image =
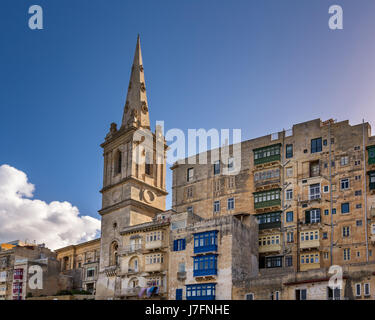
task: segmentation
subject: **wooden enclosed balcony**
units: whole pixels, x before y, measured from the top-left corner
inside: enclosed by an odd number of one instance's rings
[[[154,263],[152,264],[146,264],[145,267],[145,272],[159,272],[164,270],[164,263]]]
[[[302,249],[306,249],[319,248],[320,246],[320,234],[319,230],[313,229],[315,230],[309,230],[301,231],[300,236],[300,248]]]
[[[150,250],[162,248],[164,244],[163,245],[163,240],[155,240],[157,241],[153,241],[147,242],[145,244],[145,248],[146,250]]]
[[[277,234],[270,234],[259,237],[259,245],[258,249],[259,253],[263,253],[278,252],[281,250],[281,234],[279,233]]]

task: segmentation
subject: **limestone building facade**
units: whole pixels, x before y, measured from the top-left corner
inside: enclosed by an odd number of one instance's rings
[[[100,238],[75,245],[71,245],[66,247],[55,250],[60,266],[61,273],[71,277],[73,282],[73,288],[77,290],[83,290],[95,294],[96,288],[96,282],[98,278],[99,271],[100,251]]]
[[[171,215],[170,236],[170,245],[168,275],[168,282],[169,300],[229,300],[234,299],[233,284],[239,281],[243,281],[258,274],[258,255],[257,248],[258,226],[254,217],[248,217],[246,225],[242,220],[242,215],[228,215],[210,219],[204,219],[190,212],[184,212]]]
[[[208,163],[196,165],[176,163],[173,167],[173,209],[177,212],[189,211],[198,213],[206,218],[212,218],[224,215],[242,213],[256,216],[259,223],[259,269],[272,269],[277,272],[284,268],[291,268],[296,272],[329,267],[332,263],[341,265],[371,261],[375,261],[373,217],[375,204],[374,199],[374,149],[375,139],[368,123],[351,126],[348,121],[336,122],[331,120],[324,122],[318,119],[295,125],[290,130],[242,142],[240,158],[234,159],[235,165],[240,161],[240,172],[235,175],[222,175],[223,166],[210,160],[212,150],[207,153]]]
[[[163,212],[155,216],[152,221],[136,225],[125,227],[120,233],[122,237],[122,248],[118,253],[119,262],[117,269],[107,270],[108,277],[112,276],[116,279],[113,298],[116,299],[168,299],[168,270],[169,248],[169,228],[171,212]],[[100,299],[105,297],[96,296]]]
[[[173,165],[172,210],[165,212],[165,172],[166,168],[165,153],[167,148],[160,126],[151,134],[140,40],[138,36],[121,126],[112,123],[102,145],[104,161],[101,216],[102,220],[99,273],[96,288],[96,299],[137,299],[145,297],[145,290],[159,288],[148,298],[193,299],[198,297],[206,299],[248,299],[258,297],[279,299],[329,298],[353,298],[353,281],[360,283],[368,298],[373,277],[371,267],[375,260],[375,139],[368,123],[350,126],[349,121],[322,121],[318,119],[294,125],[291,129],[228,146],[229,159],[216,158],[222,150],[206,151],[207,163],[199,163],[201,154],[194,156],[196,165],[185,158]],[[345,271],[345,290],[333,293],[327,289],[328,269],[332,265],[341,265]],[[210,243],[208,251],[199,251],[200,240]]]
[[[0,300],[24,300],[29,297],[36,297],[55,294],[70,287],[71,283],[62,276],[60,276],[59,263],[54,252],[40,244],[28,244],[17,242],[9,246],[4,244],[0,252]],[[36,267],[42,270],[41,279],[41,283],[32,287],[29,282],[36,283],[31,277],[36,273]]]

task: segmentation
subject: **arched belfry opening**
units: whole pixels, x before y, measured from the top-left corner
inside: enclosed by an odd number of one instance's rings
[[[110,251],[110,265],[115,266],[117,266],[119,263],[118,246],[118,245],[117,241],[113,241],[111,244]]]

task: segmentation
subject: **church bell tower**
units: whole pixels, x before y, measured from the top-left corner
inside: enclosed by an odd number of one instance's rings
[[[141,50],[140,37],[138,36],[126,99],[120,129],[115,123],[111,124],[110,129],[102,144],[104,160],[102,198],[102,207],[99,211],[101,218],[101,247],[100,274],[96,293],[105,296],[112,295],[108,290],[108,284],[104,285],[112,275],[110,270],[115,270],[118,263],[117,254],[122,249],[121,232],[124,227],[135,225],[151,221],[156,214],[165,211],[166,190],[165,186],[166,168],[166,145],[161,128],[157,126],[154,134],[150,130],[149,107],[147,99],[143,64]]]

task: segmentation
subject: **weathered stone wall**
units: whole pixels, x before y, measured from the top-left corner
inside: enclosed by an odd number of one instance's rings
[[[331,226],[329,175],[329,149],[331,144],[333,208],[336,212],[333,216],[334,229],[333,236],[333,263],[341,265],[366,261],[365,213],[364,184],[369,185],[368,174],[364,172],[363,149],[363,128],[365,133],[365,145],[375,144],[375,137],[371,137],[371,130],[368,123],[351,126],[348,121],[336,122],[331,121],[323,122],[317,119],[294,125],[291,131],[279,133],[241,142],[241,171],[234,176],[214,175],[212,156],[213,151],[207,152],[207,164],[185,164],[177,163],[173,168],[173,208],[178,212],[186,211],[188,207],[193,207],[193,212],[205,218],[211,218],[218,215],[245,213],[256,214],[282,210],[282,206],[259,210],[255,209],[253,192],[258,191],[254,181],[254,174],[271,169],[280,169],[280,179],[268,184],[279,188],[283,185],[294,192],[291,199],[287,200],[285,194],[281,191],[281,199],[287,209],[281,214],[281,228],[260,230],[259,236],[281,234],[279,252],[271,251],[262,254],[263,256],[276,255],[287,255],[292,257],[292,267],[297,271],[330,266]],[[301,266],[301,259],[306,253],[300,246],[301,232],[319,230],[319,262],[315,264]],[[282,160],[263,165],[254,165],[254,149],[280,143]],[[368,233],[369,261],[375,261],[375,240],[371,239],[371,223],[375,223],[375,215],[370,218]],[[305,213],[312,209],[320,209],[321,219],[319,223],[305,223]],[[314,201],[309,198],[310,186],[314,184],[320,184],[320,198]],[[317,138],[322,138],[322,152],[311,153],[311,140]],[[375,207],[375,191],[367,191],[367,205],[369,212],[371,207]],[[293,145],[293,157],[285,159],[286,145]],[[231,197],[235,198],[235,210],[227,210],[227,200]],[[350,211],[347,215],[340,212],[342,203],[349,203]],[[214,201],[220,201],[221,208],[219,213],[214,214],[213,209]],[[194,178],[187,182],[187,168],[194,168]],[[349,189],[341,190],[341,180],[349,178]],[[318,174],[311,174],[311,168],[314,162],[318,163]],[[289,222],[285,221],[287,211],[293,212],[293,219]],[[344,261],[344,249],[350,249],[350,259]],[[343,227],[349,228],[350,232],[349,236],[343,236]],[[374,170],[375,165],[367,166],[367,171]],[[291,234],[292,241],[287,242],[287,233]],[[198,162],[199,154],[193,158]],[[346,164],[344,157],[349,157]],[[230,179],[236,181],[231,184]],[[266,182],[264,189],[268,187]]]
[[[232,220],[232,253],[232,280],[234,285],[237,283],[254,276],[258,275],[258,225],[254,216],[249,216],[247,223],[250,225],[246,225],[239,220],[235,219]]]
[[[172,216],[171,228],[169,270],[168,274],[169,278],[169,299],[176,299],[176,289],[183,289],[183,295],[185,300],[186,292],[186,285],[190,284],[209,283],[216,282],[216,299],[232,299],[232,290],[233,282],[257,273],[258,268],[257,261],[257,225],[253,216],[248,225],[243,224],[236,218],[232,216],[225,216],[214,219],[204,220],[188,223],[183,227],[176,229],[173,228],[175,222],[189,220],[194,220],[195,214],[180,213]],[[217,271],[217,276],[203,278],[195,277],[193,273],[194,269],[194,234],[214,230],[218,230]],[[186,249],[181,251],[172,251],[174,240],[183,238],[186,240]],[[179,266],[182,262],[185,266],[185,273],[179,272]],[[248,246],[243,244],[248,243]]]

